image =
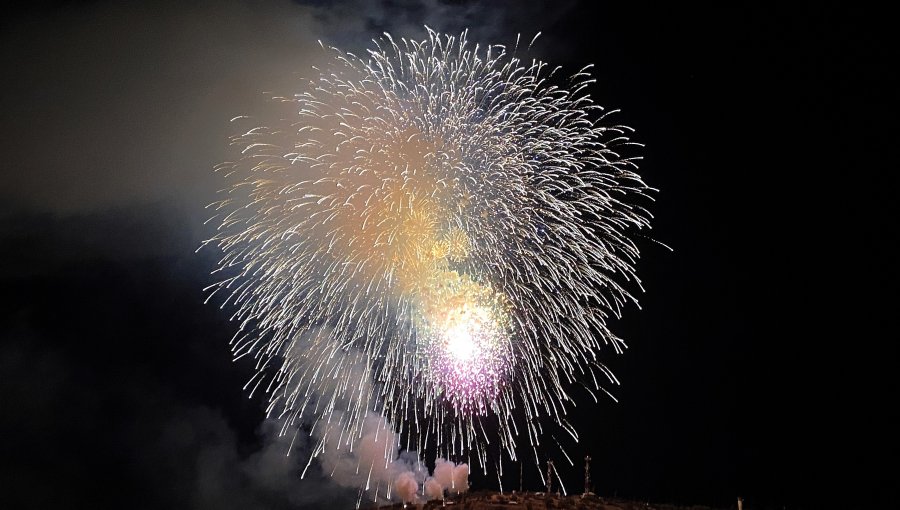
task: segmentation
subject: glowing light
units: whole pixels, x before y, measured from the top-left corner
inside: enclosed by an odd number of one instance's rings
[[[476,347],[474,343],[469,329],[471,325],[467,323],[463,323],[455,326],[446,332],[447,340],[446,348],[456,361],[467,362],[471,360],[473,356],[473,352]]]
[[[437,387],[443,395],[458,411],[467,412],[474,410],[484,412],[499,395],[504,378],[509,374],[514,363],[510,356],[511,348],[508,332],[504,327],[502,312],[468,301],[446,313],[437,313],[423,328],[427,355],[425,378]]]

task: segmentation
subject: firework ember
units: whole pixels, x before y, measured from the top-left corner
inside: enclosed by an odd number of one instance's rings
[[[247,387],[268,393],[271,414],[283,418],[285,431],[302,421],[327,428],[340,444],[353,444],[371,411],[384,417],[410,449],[436,448],[441,456],[487,460],[487,429],[498,435],[501,450],[513,459],[522,445],[537,451],[546,419],[577,435],[564,421],[572,387],[587,388],[592,394],[617,381],[597,357],[602,348],[619,352],[625,346],[606,326],[632,297],[622,284],[640,285],[633,268],[639,253],[629,233],[649,226],[649,214],[641,205],[650,190],[636,174],[634,160],[618,152],[630,144],[626,127],[606,124],[606,113],[584,92],[592,80],[586,68],[563,80],[542,61],[523,61],[502,46],[472,47],[466,39],[431,32],[423,41],[380,39],[364,58],[329,47],[332,58],[296,96],[277,99],[289,109],[282,120],[257,121],[234,140],[241,157],[218,168],[229,183],[216,205],[218,232],[210,241],[223,251],[215,291],[225,290],[241,327],[233,343],[235,357],[255,356],[258,371]]]

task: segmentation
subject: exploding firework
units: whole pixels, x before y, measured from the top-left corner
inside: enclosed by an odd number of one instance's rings
[[[618,154],[629,143],[627,127],[605,124],[606,114],[584,91],[592,81],[588,66],[564,81],[542,61],[523,61],[502,46],[472,47],[466,39],[430,32],[424,41],[394,40],[386,34],[364,58],[328,47],[331,62],[296,96],[276,99],[290,108],[286,118],[253,127],[233,139],[241,157],[218,168],[230,183],[216,207],[218,232],[210,241],[223,250],[214,291],[225,290],[241,325],[232,345],[236,357],[254,356],[259,370],[247,386],[268,393],[270,415],[283,419],[285,431],[303,421],[350,446],[373,411],[386,419],[411,449],[435,448],[439,454],[487,461],[488,429],[511,459],[524,444],[537,451],[546,419],[577,436],[564,419],[572,387],[584,387],[594,395],[616,379],[597,358],[604,346],[620,352],[625,345],[606,325],[632,297],[622,284],[640,285],[633,270],[639,252],[628,233],[649,226],[650,215],[640,204],[650,191],[636,173],[634,159]]]

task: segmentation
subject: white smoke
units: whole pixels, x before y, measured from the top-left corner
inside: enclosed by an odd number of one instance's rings
[[[443,496],[443,488],[434,478],[430,478],[426,480],[424,488],[424,493],[425,497],[429,500],[434,499],[441,499]]]
[[[459,464],[443,459],[437,459],[432,476],[428,476],[428,470],[416,452],[400,452],[400,439],[384,417],[375,413],[368,413],[358,437],[349,437],[341,425],[341,414],[337,411],[330,421],[320,421],[313,429],[312,436],[320,442],[313,454],[320,462],[324,473],[340,485],[359,489],[366,492],[372,500],[397,500],[409,503],[443,498],[444,494],[460,494],[468,489],[468,465],[464,463]]]
[[[403,472],[395,479],[394,486],[398,498],[405,502],[412,502],[416,500],[418,489],[418,483],[415,479],[414,475],[410,472]]]
[[[432,480],[438,484],[442,490],[446,490],[452,494],[458,494],[467,491],[469,470],[468,465],[464,463],[456,464],[451,461],[440,458],[436,460]]]
[[[401,451],[401,439],[387,419],[379,413],[365,410],[371,409],[377,394],[371,382],[372,369],[364,353],[350,349],[337,349],[328,356],[315,356],[317,349],[334,349],[334,343],[320,341],[330,333],[329,328],[319,328],[303,335],[292,345],[288,355],[288,366],[300,373],[311,369],[330,376],[318,379],[318,383],[308,389],[317,397],[310,400],[307,408],[298,412],[299,421],[313,424],[310,433],[315,444],[307,467],[317,458],[324,474],[340,485],[358,489],[366,494],[366,498],[375,502],[394,500],[410,503],[443,498],[444,494],[460,494],[468,489],[468,465],[439,458],[431,475],[416,451]],[[360,399],[350,397],[359,393],[372,396],[372,400],[365,399],[366,407],[359,407]],[[282,427],[281,434],[290,433],[288,428]],[[350,384],[339,384],[344,380],[351,380]],[[344,378],[332,377],[342,373]],[[315,363],[326,358],[326,363]],[[361,421],[355,416],[364,416]],[[272,409],[280,409],[276,404]]]

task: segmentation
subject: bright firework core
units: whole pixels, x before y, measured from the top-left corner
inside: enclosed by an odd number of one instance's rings
[[[473,340],[473,333],[471,330],[476,326],[470,323],[463,323],[457,325],[446,331],[446,343],[445,347],[455,360],[459,362],[466,362],[472,359],[476,346]]]
[[[461,363],[472,361],[483,351],[480,341],[485,334],[490,334],[492,329],[486,308],[480,307],[467,306],[460,309],[454,310],[450,315],[450,323],[446,325],[441,338],[441,344],[456,361]]]
[[[511,364],[509,356],[509,337],[503,326],[502,312],[497,308],[467,301],[445,313],[439,313],[428,322],[426,346],[428,372],[425,377],[433,380],[450,402],[458,409],[484,412],[497,395]]]

